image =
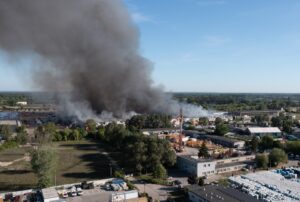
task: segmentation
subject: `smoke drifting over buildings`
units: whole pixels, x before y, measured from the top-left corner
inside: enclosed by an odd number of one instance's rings
[[[133,112],[142,113],[153,112],[162,110],[174,112],[177,105],[170,107],[170,99],[166,98],[161,88],[153,86],[151,75],[152,64],[139,54],[139,33],[121,0],[0,0],[0,48],[13,57],[25,55],[30,55],[36,66],[30,73],[35,86],[47,91],[59,92],[65,110],[82,119],[99,115],[109,117],[122,117]]]

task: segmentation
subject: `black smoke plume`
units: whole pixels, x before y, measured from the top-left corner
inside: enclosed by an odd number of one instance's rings
[[[131,112],[144,113],[156,111],[169,108],[163,92],[161,88],[153,86],[151,75],[152,64],[140,55],[139,44],[139,33],[123,3],[121,0],[0,0],[0,48],[12,56],[29,55],[36,65],[30,72],[34,85],[46,91],[59,92],[64,107],[69,113],[77,116],[82,119],[93,116],[121,117]]]

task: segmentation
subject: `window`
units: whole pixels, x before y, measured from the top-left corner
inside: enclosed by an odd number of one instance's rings
[[[208,167],[210,167],[210,164],[208,164]]]

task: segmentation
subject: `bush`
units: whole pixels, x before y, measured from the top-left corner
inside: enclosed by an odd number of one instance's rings
[[[167,177],[167,172],[163,165],[161,164],[159,164],[155,166],[153,172],[153,177],[155,178],[162,179],[166,179]]]
[[[273,148],[269,155],[269,160],[271,164],[271,166],[276,166],[280,163],[286,163],[288,159],[287,155],[283,150],[278,148],[274,148],[274,150]]]
[[[4,151],[4,150],[18,147],[18,143],[14,141],[7,141],[1,145],[0,146],[0,151]]]
[[[266,169],[268,167],[269,159],[267,155],[265,154],[257,154],[255,159],[256,163],[256,165],[259,169],[260,168]]]

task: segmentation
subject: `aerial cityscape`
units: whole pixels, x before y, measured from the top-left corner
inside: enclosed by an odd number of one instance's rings
[[[299,74],[300,2],[295,0],[253,1],[246,2],[231,0],[167,0],[161,1],[113,0],[0,0],[0,202],[203,202],[300,202],[300,89]]]

